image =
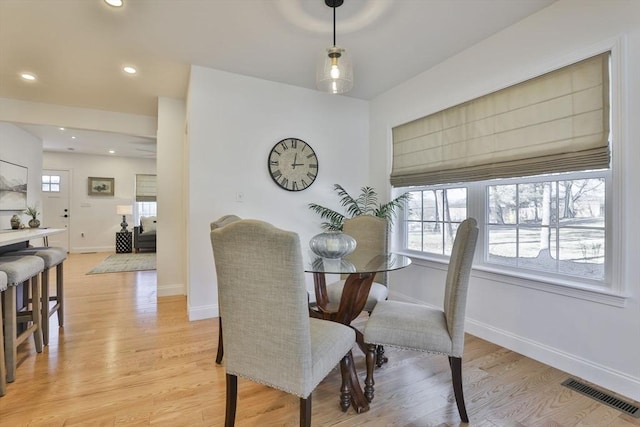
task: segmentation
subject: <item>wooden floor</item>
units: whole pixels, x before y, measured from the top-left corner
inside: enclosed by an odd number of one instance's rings
[[[214,362],[217,342],[217,319],[188,322],[185,297],[156,298],[156,272],[141,272],[88,275],[84,274],[110,254],[71,254],[65,264],[66,288],[66,323],[60,330],[53,315],[50,343],[41,354],[35,354],[33,338],[20,347],[17,380],[8,385],[8,394],[0,399],[0,426],[222,426],[224,421],[225,369]],[[640,421],[561,386],[567,374],[482,340],[467,336],[463,369],[467,406],[472,426],[640,426]],[[335,369],[313,394],[313,426],[458,426],[460,422],[453,399],[447,358],[441,356],[387,349],[390,362],[376,372],[376,395],[369,412],[358,415],[351,409],[343,414],[339,408],[339,372]],[[240,378],[237,426],[295,426],[298,422],[298,398]],[[357,370],[364,376],[364,356],[354,349]]]

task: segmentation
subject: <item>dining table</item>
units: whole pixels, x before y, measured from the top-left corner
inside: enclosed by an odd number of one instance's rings
[[[365,355],[367,351],[362,332],[352,326],[351,322],[357,318],[364,309],[371,286],[377,273],[389,272],[407,267],[411,264],[411,259],[407,256],[391,252],[374,255],[368,253],[356,251],[340,259],[329,259],[311,254],[305,263],[305,272],[313,274],[316,303],[309,305],[310,316],[316,318],[338,322],[354,328],[356,336],[356,342]],[[369,410],[369,404],[363,393],[355,369],[350,369],[351,404],[358,414]],[[326,286],[326,274],[346,275],[343,291],[339,302],[329,301]]]

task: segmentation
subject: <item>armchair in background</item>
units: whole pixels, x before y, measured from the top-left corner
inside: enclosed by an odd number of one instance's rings
[[[140,226],[135,226],[133,235],[134,239],[134,249],[137,254],[142,249],[146,249],[156,252],[156,226],[157,220],[155,216],[150,217],[140,217]]]

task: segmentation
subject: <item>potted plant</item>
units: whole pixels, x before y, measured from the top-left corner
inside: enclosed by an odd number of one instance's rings
[[[28,223],[31,228],[38,228],[40,225],[40,221],[36,218],[39,214],[39,212],[36,206],[28,206],[24,213],[31,217],[32,218]]]
[[[404,193],[387,203],[379,205],[376,191],[371,187],[362,187],[360,195],[354,199],[343,187],[338,184],[334,184],[334,189],[340,197],[341,205],[346,208],[346,215],[340,213],[329,208],[313,203],[308,205],[310,209],[319,214],[323,220],[328,220],[320,224],[322,228],[329,231],[341,231],[343,224],[345,218],[363,215],[371,215],[383,218],[392,224],[397,213],[411,197],[410,193]]]

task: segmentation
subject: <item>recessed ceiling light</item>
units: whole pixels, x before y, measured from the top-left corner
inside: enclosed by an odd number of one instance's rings
[[[76,136],[71,136],[71,139],[76,139]]]
[[[60,127],[59,129],[60,131],[64,131],[66,129],[64,127]]]
[[[125,73],[130,74],[132,75],[137,73],[137,71],[134,67],[130,66],[124,66],[123,69]]]
[[[113,150],[109,150],[110,155],[111,154],[115,154],[115,151]]]
[[[21,78],[25,80],[31,81],[35,81],[36,80],[36,76],[34,74],[26,72],[20,74]]]
[[[103,0],[109,5],[115,7],[119,7],[123,6],[123,0]]]

